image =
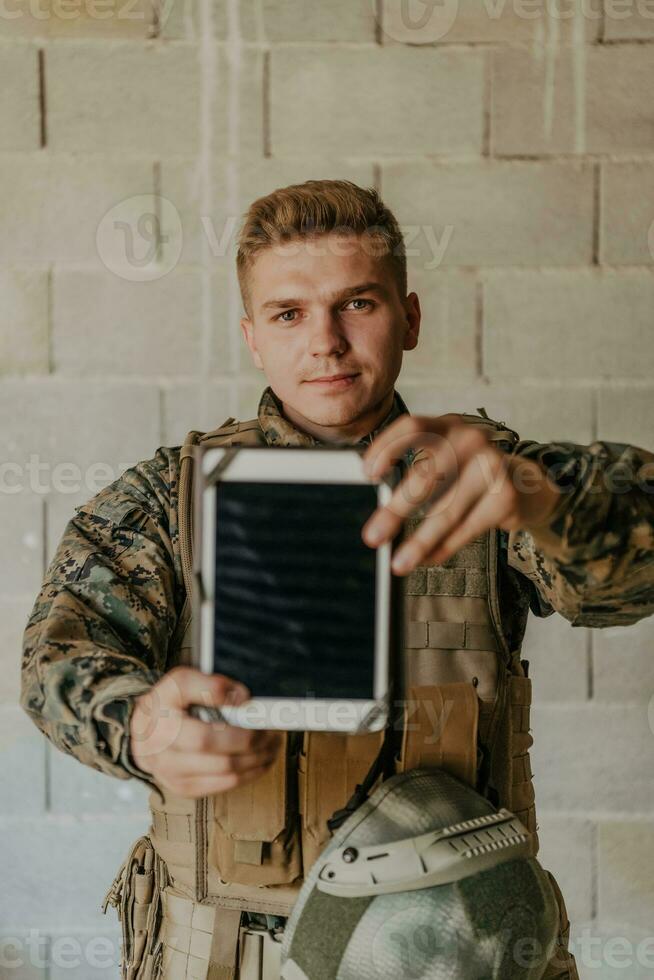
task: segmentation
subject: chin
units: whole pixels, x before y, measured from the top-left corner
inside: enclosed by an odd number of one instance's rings
[[[305,418],[317,425],[326,426],[336,426],[343,427],[352,424],[358,417],[360,413],[335,406],[326,406],[322,408],[319,407],[307,406],[306,409],[300,409]]]
[[[354,423],[360,414],[344,407],[334,405],[328,406],[315,406],[309,405],[299,409],[302,414],[308,421],[321,426],[333,426],[344,427]]]

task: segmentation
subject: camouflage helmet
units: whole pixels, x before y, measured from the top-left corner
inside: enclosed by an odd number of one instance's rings
[[[523,824],[509,811],[495,808],[473,788],[441,770],[414,769],[387,779],[342,825],[308,873],[286,927],[282,944],[282,977],[286,980],[397,980],[540,980],[554,948],[558,926],[558,905],[547,874],[529,851],[529,835]]]

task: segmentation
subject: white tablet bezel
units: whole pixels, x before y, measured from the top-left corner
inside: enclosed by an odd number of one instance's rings
[[[205,673],[214,673],[214,610],[213,573],[215,558],[216,482],[284,482],[376,485],[379,505],[387,504],[393,492],[387,483],[369,479],[363,468],[362,458],[358,451],[350,449],[328,449],[312,451],[290,448],[239,448],[215,481],[211,476],[230,449],[216,448],[206,450],[201,457],[201,490],[202,526],[199,569],[201,588],[198,667]],[[387,722],[390,675],[391,557],[392,543],[388,542],[376,549],[375,644],[373,684],[373,697],[369,699],[331,699],[253,698],[239,706],[220,706],[220,713],[228,723],[247,728],[262,729],[357,732],[382,730]]]

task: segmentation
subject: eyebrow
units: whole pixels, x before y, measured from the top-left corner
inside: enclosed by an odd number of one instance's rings
[[[349,296],[353,296],[367,292],[375,292],[383,296],[387,295],[387,290],[382,284],[376,281],[368,282],[345,288],[332,296],[332,302],[338,302]],[[300,306],[307,301],[300,297],[292,297],[288,298],[272,299],[261,305],[261,310],[287,308],[296,306]]]

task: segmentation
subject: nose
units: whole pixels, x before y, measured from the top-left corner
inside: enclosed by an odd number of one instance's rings
[[[330,310],[318,312],[313,318],[310,333],[310,353],[315,356],[325,356],[343,353],[347,346],[347,340],[343,332],[342,326],[337,316]]]

